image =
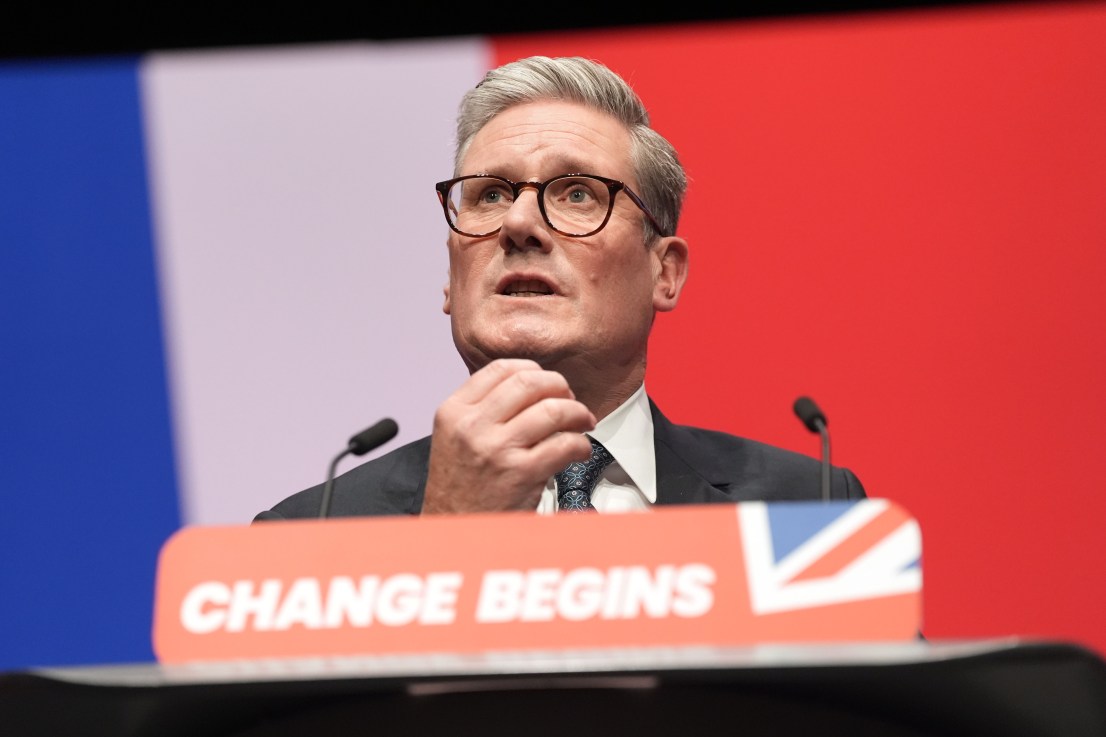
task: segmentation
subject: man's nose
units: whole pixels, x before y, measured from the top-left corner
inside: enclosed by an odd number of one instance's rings
[[[537,248],[547,251],[551,248],[552,239],[541,212],[538,197],[538,183],[522,182],[515,200],[507,211],[499,234],[501,244],[507,250],[527,248]]]

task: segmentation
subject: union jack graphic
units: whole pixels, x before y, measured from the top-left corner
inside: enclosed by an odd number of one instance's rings
[[[778,503],[749,502],[738,505],[738,521],[745,555],[752,611],[757,615],[770,614],[921,591],[921,538],[918,523],[900,508],[884,499],[868,499],[850,502]]]

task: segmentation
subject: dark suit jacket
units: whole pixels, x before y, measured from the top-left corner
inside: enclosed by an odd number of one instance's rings
[[[821,499],[821,464],[818,459],[733,435],[670,423],[650,400],[654,426],[658,504],[735,503],[745,501],[796,501]],[[430,438],[425,437],[348,471],[334,480],[329,516],[362,516],[418,514],[422,505],[429,462]],[[254,521],[318,517],[323,489],[321,484],[291,496],[256,517]],[[848,469],[834,467],[831,476],[832,499],[859,499],[867,496],[858,478]]]

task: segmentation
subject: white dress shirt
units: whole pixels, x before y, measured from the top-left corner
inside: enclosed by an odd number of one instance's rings
[[[593,506],[601,513],[635,512],[648,510],[656,500],[656,472],[654,446],[653,423],[648,398],[643,385],[612,413],[601,420],[589,435],[602,444],[615,459],[603,472],[591,496]],[[555,480],[550,477],[537,507],[538,514],[555,514],[557,509]]]

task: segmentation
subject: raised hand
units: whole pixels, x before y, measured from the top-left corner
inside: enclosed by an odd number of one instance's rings
[[[428,476],[422,512],[426,514],[535,509],[548,478],[572,462],[590,458],[590,443],[583,433],[595,428],[596,418],[585,405],[577,401],[566,379],[560,373],[544,370],[534,361],[523,359],[497,359],[471,375],[465,383],[439,407],[435,414]]]

